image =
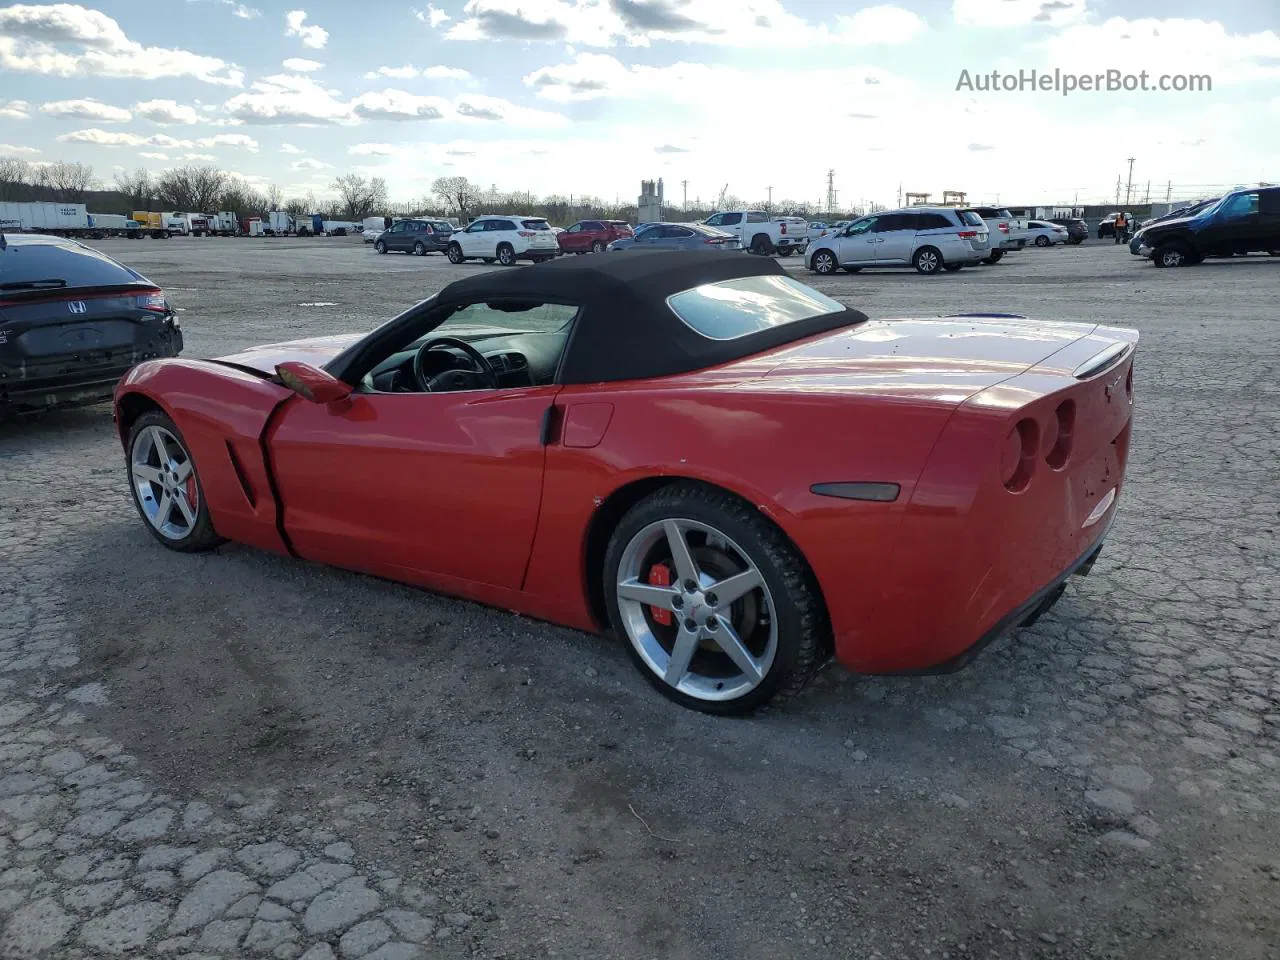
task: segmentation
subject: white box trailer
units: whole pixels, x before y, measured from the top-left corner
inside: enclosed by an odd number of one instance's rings
[[[254,237],[264,236],[266,233],[266,229],[261,218],[254,217],[245,221],[247,236]]]
[[[239,232],[239,225],[235,212],[222,211],[215,214],[207,214],[206,218],[210,235],[223,236],[236,236]]]
[[[296,226],[294,216],[282,211],[271,211],[268,215],[268,219],[265,225],[267,236],[286,236],[296,232]]]
[[[100,214],[88,213],[89,234],[95,237],[116,237],[125,236],[139,231],[139,224],[124,215]]]
[[[358,232],[362,226],[352,221],[324,220],[322,224],[324,232],[332,236],[344,236]]]
[[[376,233],[380,233],[387,229],[388,225],[384,217],[379,216],[377,217],[366,217],[363,221],[363,232],[367,234],[371,232]]]
[[[28,232],[51,233],[68,236],[86,235],[89,230],[89,218],[85,204],[40,202],[2,202],[0,206],[0,221],[15,221],[20,224],[19,230]]]

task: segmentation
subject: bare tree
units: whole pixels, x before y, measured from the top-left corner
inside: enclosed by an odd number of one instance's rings
[[[450,212],[455,212],[460,219],[465,220],[469,212],[479,201],[479,189],[463,176],[438,177],[432,184],[432,192],[445,206]]]
[[[212,166],[189,167],[189,176],[191,183],[195,212],[209,212],[214,209],[226,186],[229,176],[225,171]]]
[[[340,209],[348,219],[358,220],[373,214],[375,210],[384,210],[388,202],[387,187],[384,179],[380,177],[366,178],[356,173],[335,177],[330,187],[338,194]]]
[[[228,173],[212,166],[183,166],[167,170],[155,181],[155,192],[162,205],[169,209],[194,212],[210,212],[217,203],[228,181]]]
[[[269,211],[268,199],[253,189],[242,179],[233,176],[228,178],[217,203],[218,209],[232,212],[240,216],[253,214],[262,215]]]
[[[272,183],[268,188],[266,196],[267,207],[269,211],[279,211],[284,200],[282,192],[278,185]]]
[[[0,201],[16,201],[24,199],[30,194],[33,179],[30,164],[24,159],[13,157],[2,157],[0,161]]]
[[[91,189],[94,183],[94,167],[77,162],[57,161],[41,169],[43,182],[52,192],[56,201],[70,203],[82,202],[86,193]]]
[[[284,203],[282,210],[290,214],[296,216],[309,212],[309,208],[307,200],[302,198],[291,198]],[[272,209],[282,209],[277,206]]]
[[[134,210],[148,210],[155,191],[150,172],[146,169],[140,167],[131,173],[121,172],[115,174],[114,181],[119,192],[125,195]]]

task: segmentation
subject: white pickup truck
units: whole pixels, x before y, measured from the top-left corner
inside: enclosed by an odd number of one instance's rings
[[[788,256],[798,251],[803,253],[808,244],[807,224],[800,218],[773,218],[767,212],[758,210],[719,211],[701,222],[737,236],[743,248],[754,254],[767,255],[775,252],[783,256]]]

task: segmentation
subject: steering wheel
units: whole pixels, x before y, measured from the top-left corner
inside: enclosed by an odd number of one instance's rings
[[[498,388],[497,375],[485,357],[474,346],[456,337],[442,336],[428,341],[419,348],[413,359],[413,375],[420,389],[425,392],[433,392],[433,383],[447,390],[468,389],[475,378],[480,381],[479,387]],[[451,370],[432,376],[427,375],[424,365],[425,355],[430,351],[443,348],[454,348],[465,354],[475,367],[473,371]]]

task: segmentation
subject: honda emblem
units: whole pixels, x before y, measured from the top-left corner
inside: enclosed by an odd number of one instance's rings
[[[85,302],[81,301],[69,301],[67,305],[69,312],[75,314],[85,314],[87,311],[87,306]]]

